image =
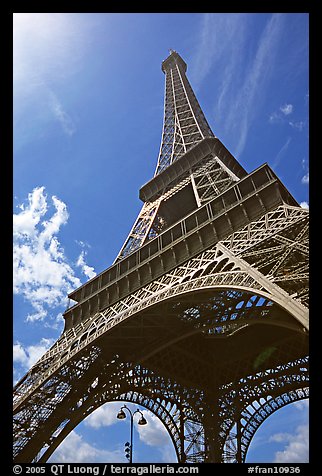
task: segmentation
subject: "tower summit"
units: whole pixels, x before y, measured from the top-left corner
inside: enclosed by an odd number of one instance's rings
[[[214,135],[204,115],[193,91],[186,76],[187,65],[178,53],[174,50],[170,50],[170,55],[162,63],[162,70],[165,74],[165,99],[163,129],[161,144],[155,175],[159,173],[185,153],[192,147],[206,137],[213,137]]]
[[[174,50],[173,49],[169,49],[169,56],[162,62],[161,67],[162,71],[166,74],[167,70],[174,69],[177,64],[180,69],[181,69],[183,73],[186,73],[187,67],[187,65],[180,55]]]
[[[284,405],[309,397],[308,336],[308,210],[301,208],[267,163],[248,173],[212,132],[186,77],[186,64],[173,49],[162,65],[166,83],[162,140],[154,177],[141,187],[139,194],[144,205],[113,265],[71,293],[68,297],[75,303],[64,312],[65,330],[57,341],[14,387],[14,458],[16,462],[45,462],[69,433],[90,414],[106,402],[127,401],[147,407],[163,422],[170,436],[180,463],[217,462],[244,462],[254,434],[265,419]]]

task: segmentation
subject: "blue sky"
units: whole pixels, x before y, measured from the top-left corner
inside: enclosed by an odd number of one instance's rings
[[[163,120],[164,76],[160,64],[168,55],[169,48],[176,49],[188,65],[187,75],[213,131],[249,173],[267,161],[302,207],[309,207],[308,107],[309,99],[308,72],[308,13],[257,14],[149,13],[79,13],[14,14],[14,266],[14,381],[18,380],[58,337],[63,329],[62,313],[67,305],[67,293],[112,264],[141,208],[138,189],[153,176],[159,151]],[[115,420],[120,403],[112,403],[104,406],[76,428],[51,457],[54,462],[125,462],[123,446],[129,437],[129,422]],[[248,462],[307,462],[308,432],[308,401],[285,407],[269,418],[255,436],[248,455]],[[135,435],[135,461],[174,462],[175,457],[169,438],[156,418],[145,410],[149,424]]]

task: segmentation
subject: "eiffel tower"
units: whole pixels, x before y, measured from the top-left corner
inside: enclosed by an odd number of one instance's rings
[[[180,463],[223,462],[244,462],[250,443],[259,426],[274,412],[288,404],[308,397],[308,210],[302,209],[266,162],[249,174],[212,132],[186,76],[187,65],[176,51],[170,50],[170,54],[161,64],[165,79],[164,123],[160,150],[154,177],[141,188],[139,194],[143,207],[115,261],[110,267],[71,293],[69,297],[75,303],[64,312],[65,328],[59,339],[14,387],[14,461],[19,462],[45,462],[64,439],[78,424],[103,404],[113,401],[134,402],[152,411],[166,427]]]

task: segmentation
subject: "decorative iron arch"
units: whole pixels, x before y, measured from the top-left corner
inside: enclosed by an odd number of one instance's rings
[[[253,386],[252,390],[251,399],[247,399],[243,394],[249,393],[247,384],[242,390],[242,394],[237,395],[241,398],[240,407],[235,413],[238,417],[238,419],[233,415],[230,420],[230,424],[226,429],[225,448],[223,452],[223,462],[233,463],[240,462],[245,462],[250,444],[257,431],[264,421],[276,411],[287,405],[297,401],[309,398],[309,388],[308,356],[290,364],[283,369],[282,374],[278,379],[280,387],[274,383],[269,372],[265,381],[260,375],[261,384]],[[262,391],[262,387],[266,387],[266,391]],[[299,373],[302,369],[302,375]]]
[[[193,445],[188,443],[198,443],[188,438],[185,432],[185,425],[188,421],[188,427],[195,422],[198,424],[199,417],[196,411],[191,407],[188,409],[187,402],[184,402],[185,417],[183,414],[183,409],[175,396],[161,396],[156,398],[158,391],[157,387],[151,397],[150,388],[136,388],[131,377],[124,383],[123,387],[118,388],[115,394],[111,394],[103,388],[99,389],[95,396],[92,397],[89,405],[81,406],[75,409],[73,416],[55,437],[51,439],[51,444],[40,453],[37,461],[40,463],[46,462],[58,447],[73,429],[93,412],[105,404],[117,401],[124,401],[138,404],[150,411],[161,421],[168,433],[176,454],[178,462],[187,462],[189,455],[186,448],[191,449]],[[157,386],[159,377],[155,377],[156,379],[155,385]],[[149,373],[149,379],[153,378],[153,374]],[[140,369],[144,373],[146,369]]]
[[[300,389],[295,390],[285,393],[273,398],[266,397],[266,400],[263,404],[259,405],[250,419],[242,430],[241,455],[242,463],[246,462],[247,454],[252,441],[261,425],[274,413],[284,407],[292,403],[309,398],[309,387],[305,387]],[[238,463],[237,458],[238,451],[236,423],[227,438],[225,444],[225,448],[223,458],[225,463]]]
[[[266,397],[266,402],[260,406],[252,416],[243,430],[244,448],[241,452],[245,455],[243,459],[246,460],[247,453],[250,445],[255,435],[259,428],[264,422],[268,418],[274,413],[284,407],[294,402],[303,400],[309,398],[309,387],[304,387],[280,395],[270,399]]]

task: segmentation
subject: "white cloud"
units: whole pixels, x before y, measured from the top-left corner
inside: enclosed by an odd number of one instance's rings
[[[300,205],[302,208],[309,209],[309,205],[308,202],[304,201],[300,203]]]
[[[270,436],[269,441],[270,442],[275,442],[279,443],[287,441],[289,441],[291,437],[292,436],[288,433],[277,433]]]
[[[286,443],[284,449],[276,453],[274,463],[304,463],[309,462],[309,425],[301,425],[296,428],[295,434],[290,434],[286,433],[280,434],[276,434],[271,437],[270,441],[282,442]]]
[[[162,461],[168,463],[176,463],[177,459],[173,445],[169,435],[165,427],[159,418],[155,415],[147,410],[143,410],[143,415],[147,421],[147,425],[137,427],[139,432],[140,440],[144,443],[150,446],[157,447],[161,454]]]
[[[269,439],[270,442],[280,443],[285,447],[276,452],[274,462],[277,463],[304,463],[309,461],[309,425],[307,422],[309,406],[309,399],[305,399],[294,403],[292,406],[298,412],[298,416],[294,415],[294,418],[300,418],[301,424],[298,424],[293,433],[286,432],[273,434]]]
[[[161,457],[164,462],[177,462],[174,448],[168,433],[161,421],[151,412],[147,410],[143,410],[142,413],[147,421],[147,425],[142,426],[135,424],[135,427],[138,431],[140,440],[145,444],[149,446],[157,447],[161,453]],[[117,414],[123,404],[123,403],[119,401],[117,402],[110,402],[100,407],[84,420],[84,424],[88,427],[97,429],[110,426],[118,422],[117,418]],[[138,407],[133,404],[127,402],[127,405],[133,413]],[[134,417],[135,422],[139,419],[139,414]],[[126,411],[127,419],[129,416]]]
[[[29,368],[28,361],[28,357],[26,351],[20,343],[18,343],[13,345],[13,360],[14,364],[15,362],[19,363],[25,368]]]
[[[296,129],[301,132],[304,128],[307,122],[303,121],[290,121],[285,117],[290,115],[293,111],[293,105],[291,104],[285,104],[282,106],[280,106],[279,110],[271,113],[268,120],[270,124],[287,124],[294,129]]]
[[[159,418],[149,411],[144,409],[142,412],[148,423],[145,426],[137,425],[137,427],[141,441],[148,445],[157,447],[165,445],[169,442],[169,436],[167,431]],[[112,425],[118,422],[116,415],[122,406],[122,402],[110,402],[100,407],[84,420],[86,425],[96,429],[106,426]],[[130,404],[126,405],[134,412],[138,408]],[[135,420],[136,416],[134,416]],[[138,420],[139,416],[137,416]]]
[[[85,257],[87,253],[84,251],[83,250],[78,258],[76,265],[81,268],[83,273],[90,279],[96,276],[96,273],[93,267],[88,266],[85,261],[84,257]]]
[[[280,107],[280,110],[285,116],[291,114],[293,111],[293,105],[291,104],[284,104],[284,105]]]
[[[143,414],[148,423],[143,426],[138,426],[139,436],[140,434],[140,440],[146,444],[152,446],[161,447],[169,443],[169,435],[163,424],[157,416],[147,410],[143,410]]]
[[[74,430],[70,433],[60,445],[49,459],[48,463],[107,463],[126,462],[123,448],[112,451],[99,449],[83,440],[85,439]]]
[[[120,402],[110,402],[103,405],[97,409],[90,415],[84,420],[85,425],[97,429],[106,426],[112,425],[118,422],[116,417],[119,410],[120,410],[121,404]]]
[[[38,187],[33,190],[33,192],[28,194],[28,198],[29,204],[26,210],[23,204],[17,206],[23,211],[21,213],[13,215],[13,232],[14,236],[20,234],[30,238],[34,236],[36,226],[37,226],[42,216],[46,213],[47,209],[47,205],[46,198],[44,194],[44,187]]]
[[[83,240],[75,240],[75,241],[80,247],[85,248],[91,248],[91,246],[86,242],[81,241]]]
[[[41,357],[54,343],[56,341],[53,339],[42,338],[38,343],[24,347],[21,343],[17,341],[13,346],[14,384],[17,383],[24,373],[30,369]]]
[[[309,409],[309,399],[307,398],[308,399],[300,400],[298,401],[293,403],[294,408],[295,408],[300,411],[307,410]]]
[[[14,238],[13,261],[14,293],[21,295],[33,307],[33,312],[26,317],[28,321],[44,320],[47,316],[49,310],[66,304],[67,294],[72,290],[80,286],[81,282],[68,262],[57,236],[62,226],[68,222],[68,214],[66,205],[54,195],[51,199],[53,203],[49,204],[43,187],[36,187],[28,196],[28,203],[19,209],[22,210],[13,216],[13,234]],[[46,219],[46,217],[53,207],[54,211],[50,217]]]
[[[301,182],[303,183],[301,184],[309,184],[309,172],[307,172],[302,178]]]
[[[13,345],[13,362],[18,363],[26,370],[32,367],[39,359],[54,343],[54,339],[50,339],[42,338],[40,342],[34,345],[31,345],[24,348],[23,345],[18,342]]]
[[[165,463],[178,463],[178,462],[174,447],[172,443],[170,443],[166,445],[159,448],[159,450],[161,453],[162,457],[162,461]]]

